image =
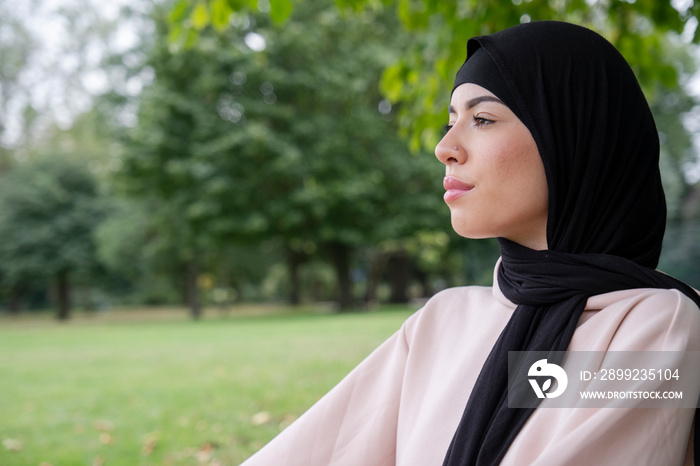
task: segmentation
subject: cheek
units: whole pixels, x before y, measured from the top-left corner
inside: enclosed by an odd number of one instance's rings
[[[503,197],[507,198],[507,202],[518,204],[538,204],[547,203],[548,195],[547,183],[543,164],[535,143],[531,138],[514,138],[514,140],[503,141],[492,159],[492,165],[494,172],[498,174],[499,186],[502,191]]]
[[[536,171],[536,163],[538,160],[533,157],[532,151],[532,147],[527,144],[518,143],[519,141],[503,140],[498,145],[494,145],[493,150],[489,158],[489,164],[493,173],[497,174],[501,183],[516,184],[525,183],[532,173]],[[534,155],[539,158],[539,154]]]

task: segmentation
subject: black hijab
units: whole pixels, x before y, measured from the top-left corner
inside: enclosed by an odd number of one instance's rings
[[[600,35],[578,25],[549,21],[522,24],[494,34],[470,39],[467,45],[467,59],[457,75],[454,87],[473,82],[496,94],[530,130],[543,161],[549,189],[549,206],[547,230],[548,251],[536,251],[499,237],[502,261],[498,271],[498,284],[504,295],[518,306],[498,339],[479,374],[443,465],[498,465],[534,408],[507,408],[508,351],[566,351],[588,297],[617,290],[639,288],[678,288],[700,307],[700,296],[686,284],[654,270],[659,260],[666,219],[666,205],[658,167],[659,139],[651,112],[632,70],[616,49]],[[695,461],[700,464],[700,427],[696,410]]]

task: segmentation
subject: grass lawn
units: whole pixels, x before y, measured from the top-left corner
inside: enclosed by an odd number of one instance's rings
[[[0,320],[0,442],[0,465],[179,465],[238,465],[303,412],[403,323],[412,310],[404,309],[357,314],[325,315],[280,315],[264,317],[208,317],[198,322],[179,319],[77,319],[64,325],[43,320]]]

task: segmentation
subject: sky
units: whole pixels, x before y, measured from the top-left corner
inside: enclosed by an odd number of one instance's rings
[[[28,102],[43,115],[48,116],[64,128],[69,127],[75,116],[90,108],[91,97],[108,89],[108,77],[99,67],[100,62],[107,53],[124,51],[137,43],[138,33],[135,23],[123,20],[116,22],[122,6],[144,4],[143,0],[25,0],[14,2],[12,7],[15,17],[22,18],[25,26],[37,40],[38,48],[30,57],[21,79],[27,94],[18,94],[10,106],[7,132],[4,142],[11,143],[19,138],[20,126],[16,116]],[[101,21],[112,21],[116,23],[115,31],[106,42],[98,39],[97,34],[88,35],[85,41],[74,30],[87,30]],[[71,25],[62,15],[58,14],[59,8],[77,11],[75,24]]]

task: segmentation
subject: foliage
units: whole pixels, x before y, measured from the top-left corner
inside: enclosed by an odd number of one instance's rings
[[[159,206],[152,216],[171,228],[184,263],[233,243],[249,245],[271,240],[291,257],[305,258],[315,253],[324,253],[337,262],[340,283],[350,270],[352,250],[390,238],[410,237],[415,231],[445,228],[446,217],[438,214],[440,165],[428,154],[411,154],[396,133],[394,108],[380,95],[377,85],[382,68],[390,61],[401,42],[390,17],[379,13],[345,17],[329,2],[317,1],[298,6],[283,28],[269,23],[264,16],[246,16],[220,35],[204,30],[200,41],[182,50],[167,40],[173,34],[162,20],[157,20],[157,36],[146,64],[154,70],[156,79],[142,94],[138,126],[132,131],[121,175],[128,190],[137,196],[154,200]],[[265,49],[251,50],[250,37],[265,38]],[[312,17],[316,27],[307,27]]]
[[[700,17],[700,5],[694,1],[687,10],[679,11],[669,2],[610,0],[592,3],[581,0],[565,1],[521,1],[438,2],[427,0],[335,0],[338,5],[358,12],[383,7],[394,10],[407,30],[412,31],[412,42],[395,62],[386,68],[382,81],[383,92],[394,102],[403,102],[400,120],[404,132],[410,135],[413,148],[434,146],[438,137],[438,129],[443,119],[453,76],[459,64],[464,60],[466,38],[491,33],[522,22],[536,20],[565,20],[592,27],[607,36],[629,61],[648,93],[652,93],[658,82],[669,88],[676,84],[676,68],[663,48],[668,34],[681,35],[691,19]],[[268,10],[271,17],[282,22],[289,14],[289,1],[265,2],[234,0],[210,0],[195,3],[188,0],[180,0],[172,11],[171,20],[174,25],[172,41],[188,44],[196,43],[197,33],[210,24],[221,30],[226,26],[224,19],[229,15],[257,9]],[[700,39],[700,30],[696,30],[694,37],[696,44]]]
[[[18,292],[35,287],[40,283],[61,282],[66,286],[71,279],[87,280],[96,267],[96,257],[94,231],[103,218],[105,205],[99,195],[95,178],[85,167],[59,155],[20,164],[3,174],[0,180],[0,236],[4,239],[0,244],[0,270],[3,286]],[[67,302],[59,303],[59,317],[67,318]]]
[[[651,106],[653,112],[661,143],[661,150],[660,163],[662,179],[667,201],[669,219],[673,220],[679,218],[681,205],[689,189],[684,177],[683,165],[693,161],[695,154],[691,135],[684,126],[683,120],[686,116],[697,104],[696,99],[690,96],[681,88],[668,89],[664,88],[659,88],[656,93],[656,97]]]
[[[496,249],[492,241],[465,241],[450,230],[448,209],[440,200],[442,167],[423,148],[432,148],[444,117],[452,76],[464,57],[465,38],[529,20],[562,19],[593,26],[612,40],[632,63],[650,99],[662,141],[662,166],[671,217],[677,217],[688,190],[682,168],[693,157],[691,137],[683,124],[696,101],[675,84],[696,71],[692,46],[679,37],[700,9],[695,3],[680,13],[667,2],[585,1],[436,2],[428,0],[177,0],[162,2],[142,1],[123,10],[138,28],[141,40],[130,49],[110,57],[100,68],[113,87],[65,130],[46,123],[46,114],[28,105],[27,80],[22,79],[37,45],[12,9],[0,5],[0,164],[1,174],[0,256],[0,297],[4,300],[30,293],[43,296],[56,283],[56,271],[72,259],[72,277],[117,294],[119,301],[208,303],[280,297],[351,301],[362,294],[369,301],[427,295],[445,286],[489,282]],[[77,176],[88,175],[96,184],[92,195],[80,194],[96,212],[92,224],[83,213],[70,218],[97,233],[75,237],[80,247],[51,231],[59,215],[47,215],[31,229],[15,228],[9,219],[20,215],[19,205],[5,200],[10,194],[34,200],[47,211],[58,208],[50,169],[23,184],[9,181],[38,163],[43,153],[58,167],[59,152],[67,155]],[[65,43],[77,74],[90,68],[88,52],[94,39],[106,46],[119,24],[97,20],[81,0],[59,14],[77,32]],[[66,92],[59,92],[71,112],[81,105],[77,97],[82,80],[63,76]],[[20,115],[21,136],[8,145],[8,112]],[[37,240],[41,231],[51,248],[34,246],[25,254],[25,242]],[[330,290],[344,282],[345,295]],[[76,196],[80,189],[71,187],[64,196]],[[114,204],[105,210],[103,194]]]
[[[696,27],[700,12],[700,4],[693,2],[683,7],[667,2],[609,0],[597,2],[573,1],[524,1],[438,2],[426,0],[335,0],[342,10],[361,15],[371,11],[381,11],[396,15],[409,35],[399,54],[384,69],[381,81],[381,91],[398,109],[397,118],[402,134],[410,139],[412,150],[416,151],[423,147],[432,148],[439,138],[439,128],[444,119],[454,72],[464,59],[466,38],[489,33],[523,22],[538,20],[562,20],[577,23],[598,30],[618,48],[632,66],[651,103],[662,141],[661,162],[671,218],[675,218],[689,189],[683,175],[683,165],[693,158],[693,144],[683,119],[698,104],[679,83],[684,83],[695,70],[694,45],[700,41],[700,28]],[[287,22],[301,3],[234,0],[211,0],[194,3],[188,0],[179,0],[169,19],[173,25],[171,41],[184,47],[193,46],[205,35],[209,24],[219,31],[228,30],[227,17],[239,18],[256,11],[267,14],[276,22]],[[469,246],[468,264],[481,263],[480,256],[491,257],[489,247]],[[379,247],[382,251],[398,250],[393,239]],[[469,278],[477,278],[471,267],[467,266]],[[405,243],[409,249],[416,249],[412,243],[418,236]]]
[[[659,270],[681,279],[688,284],[696,289],[700,289],[700,271],[697,264],[700,263],[700,242],[697,241],[700,236],[700,220],[696,218],[694,219],[687,219],[682,222],[673,222],[668,225],[664,239],[663,251],[659,265]]]
[[[180,302],[180,286],[168,270],[169,258],[172,254],[171,250],[164,250],[158,242],[161,238],[151,228],[148,212],[141,203],[120,199],[115,205],[110,215],[96,230],[97,253],[99,259],[115,282],[113,286],[119,292],[119,302],[123,304],[134,302],[148,304],[162,304]]]

